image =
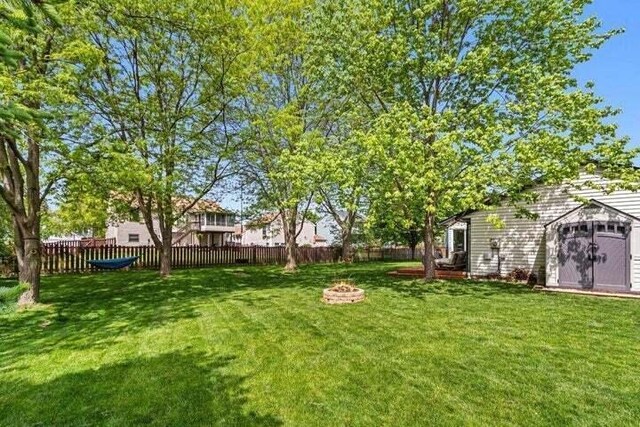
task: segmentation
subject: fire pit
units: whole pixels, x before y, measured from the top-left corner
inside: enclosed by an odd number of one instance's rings
[[[363,289],[359,289],[349,282],[345,281],[335,282],[331,288],[324,289],[323,294],[323,301],[329,304],[346,304],[359,302],[364,300],[365,293]]]

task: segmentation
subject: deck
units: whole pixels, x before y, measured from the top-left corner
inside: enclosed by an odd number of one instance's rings
[[[403,277],[414,278],[420,278],[424,277],[424,267],[408,267],[406,268],[401,268],[391,272],[389,272],[390,275]],[[452,270],[436,269],[436,279],[467,279],[467,272],[459,270]]]

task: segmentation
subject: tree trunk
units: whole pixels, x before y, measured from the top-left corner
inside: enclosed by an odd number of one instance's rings
[[[431,213],[427,212],[425,215],[425,224],[423,236],[424,248],[423,264],[425,269],[425,280],[429,281],[435,279],[435,243],[434,234],[435,216]]]
[[[295,214],[290,214],[290,218],[287,218],[285,224],[285,218],[283,218],[284,231],[286,255],[286,260],[285,271],[295,271],[297,268],[296,245],[296,237],[297,219]]]
[[[24,252],[21,263],[19,259],[19,282],[29,285],[29,289],[21,295],[18,302],[20,306],[26,306],[35,304],[39,301],[40,291],[40,273],[42,261],[41,256],[41,244],[39,238],[33,237],[24,239]]]
[[[342,235],[342,258],[343,262],[347,263],[351,263],[353,261],[352,252],[352,242],[351,244],[352,236],[350,230],[343,230]]]
[[[18,271],[22,271],[25,260],[25,255],[24,240],[20,228],[20,226],[16,219],[14,214],[13,222],[14,232],[14,240],[13,245],[18,267]]]
[[[161,254],[160,259],[160,273],[161,277],[168,277],[171,273],[172,251],[172,238],[171,231],[169,228],[169,233],[163,233],[165,234],[169,234],[168,236],[164,235],[162,237],[162,245],[160,250]]]
[[[410,249],[411,259],[412,261],[415,260],[415,255],[417,243],[414,243],[410,244]]]

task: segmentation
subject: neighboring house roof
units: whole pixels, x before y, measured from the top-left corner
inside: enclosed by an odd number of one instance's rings
[[[221,207],[217,202],[207,199],[199,199],[189,210],[189,212],[194,213],[229,213],[231,212]],[[182,209],[193,203],[193,199],[187,198],[175,198],[175,204],[176,208]]]
[[[268,212],[270,213],[265,213],[247,222],[246,227],[248,229],[257,229],[270,224],[280,217],[280,214],[276,212]]]
[[[208,199],[201,198],[188,211],[192,213],[232,213],[232,212],[221,207],[218,202]],[[134,209],[138,209],[138,203],[136,199],[132,197],[116,194],[112,194],[111,198],[130,205]],[[183,209],[193,203],[194,198],[184,197],[175,197],[173,200],[175,209]]]
[[[588,206],[595,206],[599,207],[603,209],[612,211],[622,216],[624,216],[635,221],[639,221],[640,223],[640,218],[636,217],[618,209],[594,199],[590,199],[589,201],[573,209],[572,209],[544,225],[545,228],[551,225]]]

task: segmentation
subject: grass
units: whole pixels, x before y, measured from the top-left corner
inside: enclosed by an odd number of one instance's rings
[[[41,308],[0,315],[0,425],[161,425],[321,425],[635,425],[640,417],[640,305],[638,301],[537,293],[519,285],[465,282],[426,283],[385,276],[392,264],[360,264],[348,267],[325,265],[305,266],[296,274],[283,274],[277,266],[181,270],[163,282],[152,272],[133,272],[44,278]],[[368,292],[366,301],[357,305],[327,306],[320,302],[321,289],[337,278],[349,278]]]
[[[8,286],[6,286],[2,283],[8,280],[6,279],[0,279],[0,314],[9,312],[14,311],[17,307],[18,297],[29,287],[23,285],[12,283]]]

